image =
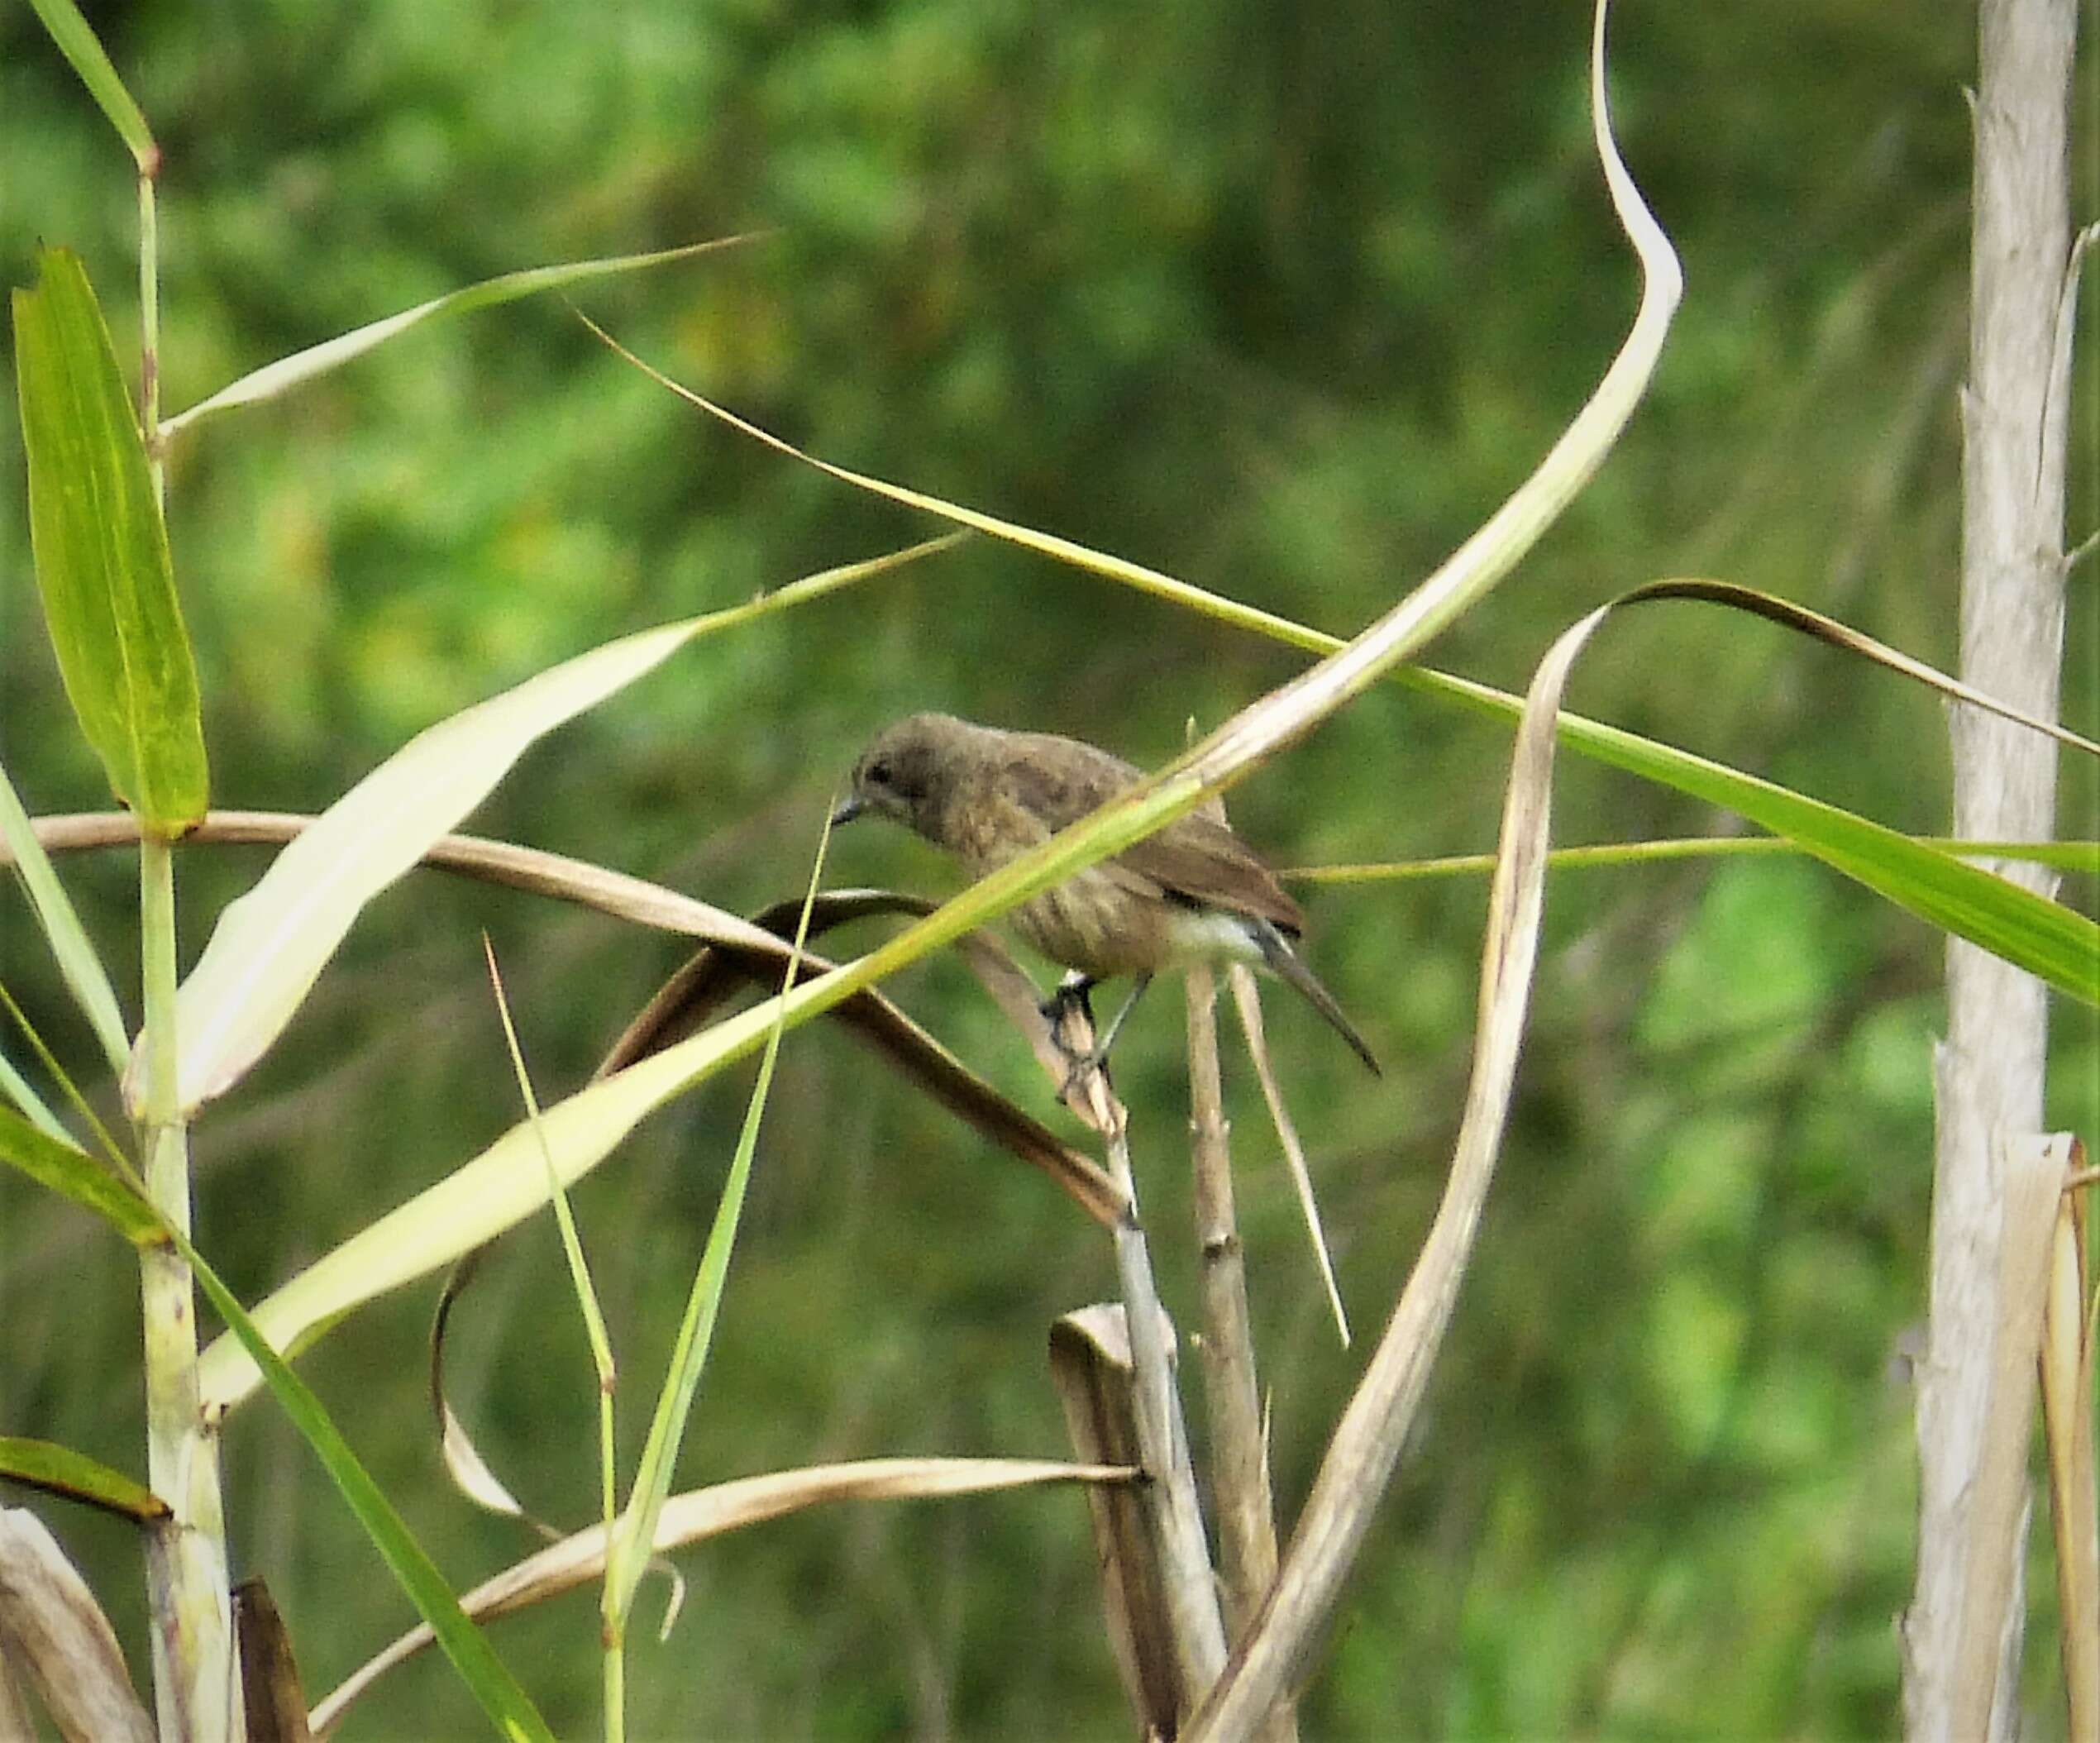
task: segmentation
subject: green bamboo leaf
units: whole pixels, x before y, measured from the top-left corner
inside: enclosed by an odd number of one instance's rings
[[[951,537],[809,577],[742,605],[627,637],[566,661],[424,731],[351,790],[279,853],[255,887],[225,909],[201,957],[179,991],[176,1010],[181,1045],[177,1098],[185,1113],[232,1086],[278,1037],[365,905],[420,860],[432,843],[459,824],[537,738],[651,670],[690,640],[804,601],[953,544]],[[136,1106],[141,1072],[135,1053],[126,1091]]]
[[[31,0],[31,4],[52,38],[143,170],[157,167],[159,152],[145,119],[92,30],[72,0]]]
[[[76,1501],[143,1525],[169,1517],[171,1510],[167,1502],[136,1479],[75,1449],[48,1441],[20,1437],[0,1436],[0,1477],[63,1498]]]
[[[464,287],[280,359],[236,380],[162,423],[162,436],[169,442],[198,422],[227,410],[270,400],[350,362],[404,332],[432,320],[465,313],[543,292],[693,257],[752,240],[748,236],[735,236],[670,249],[521,270]]]
[[[1557,728],[1562,742],[1601,761],[1721,806],[1791,840],[1835,869],[1925,920],[1988,949],[2087,1005],[2100,1005],[2100,928],[2081,914],[1925,843],[1849,812],[1712,761],[1565,711]],[[1514,698],[1469,681],[1413,670],[1402,679],[1464,701],[1497,718],[1513,719],[1518,709]]]
[[[0,1107],[0,1159],[35,1181],[98,1215],[134,1246],[146,1246],[164,1239],[164,1225],[159,1214],[144,1197],[101,1163],[69,1143],[52,1135],[7,1108]]]
[[[32,828],[29,818],[3,768],[0,768],[0,843],[4,843],[29,894],[33,907],[67,986],[93,1028],[114,1071],[122,1071],[129,1048],[126,1029],[111,982]]]
[[[36,287],[13,292],[18,394],[27,458],[32,552],[47,624],[69,700],[114,790],[154,835],[173,839],[202,816],[208,805],[208,779],[194,668],[174,586],[167,539],[138,426],[122,383],[108,332],[79,257],[67,250],[42,250]]]

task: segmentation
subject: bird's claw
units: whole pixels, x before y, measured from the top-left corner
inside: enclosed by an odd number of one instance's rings
[[[1075,1014],[1084,1018],[1090,1034],[1094,1028],[1090,996],[1095,981],[1076,972],[1063,980],[1038,1008],[1049,1028],[1052,1041],[1069,1063],[1058,1097],[1068,1105],[1076,1105],[1088,1076],[1098,1072],[1105,1076],[1107,1048],[1098,1038],[1094,1046],[1083,1050],[1071,1044],[1065,1037],[1067,1020]]]
[[[1062,979],[1050,996],[1038,1004],[1038,1011],[1055,1031],[1067,1016],[1075,1010],[1085,1015],[1091,1027],[1091,994],[1095,981],[1074,974]]]

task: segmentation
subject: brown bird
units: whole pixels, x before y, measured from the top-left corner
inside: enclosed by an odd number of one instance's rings
[[[1191,814],[1014,909],[1015,926],[1043,955],[1072,971],[1059,990],[1059,999],[1081,998],[1097,981],[1131,974],[1136,983],[1091,1058],[1097,1065],[1155,972],[1194,962],[1243,962],[1268,970],[1301,991],[1376,1074],[1380,1068],[1369,1048],[1293,948],[1303,932],[1303,914],[1262,861],[1222,822]],[[835,826],[871,812],[900,821],[958,858],[973,879],[989,875],[1087,814],[1143,778],[1138,769],[1086,743],[1054,735],[998,730],[939,714],[916,714],[879,732],[854,766],[849,790],[833,814]]]

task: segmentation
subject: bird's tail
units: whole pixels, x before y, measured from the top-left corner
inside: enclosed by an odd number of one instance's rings
[[[1383,1075],[1377,1060],[1334,999],[1296,952],[1288,939],[1272,924],[1263,919],[1253,927],[1255,937],[1268,969],[1300,991],[1341,1035],[1375,1076]]]

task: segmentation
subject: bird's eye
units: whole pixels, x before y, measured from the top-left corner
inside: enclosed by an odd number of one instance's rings
[[[890,785],[893,778],[891,767],[886,761],[878,761],[871,764],[865,771],[865,781],[872,785],[881,786]]]

